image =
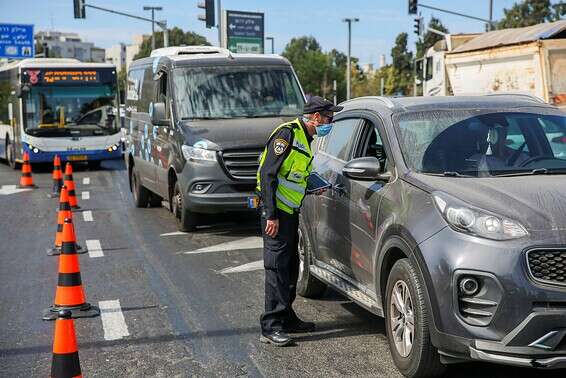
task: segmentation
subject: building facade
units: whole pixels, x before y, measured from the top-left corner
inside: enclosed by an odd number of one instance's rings
[[[43,50],[47,49],[49,57],[70,58],[74,58],[86,62],[105,62],[105,53],[104,49],[95,47],[93,43],[89,42],[84,42],[77,33],[72,33],[53,31],[41,31],[36,34],[35,39],[38,45],[42,46]]]

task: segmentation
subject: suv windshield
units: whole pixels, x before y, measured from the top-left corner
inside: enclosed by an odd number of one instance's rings
[[[410,169],[421,173],[451,176],[477,176],[482,177],[529,174],[566,173],[566,117],[563,113],[551,111],[513,112],[497,112],[481,110],[461,110],[459,111],[437,111],[419,112],[403,114],[396,118],[400,133],[400,142],[405,161]]]
[[[297,82],[291,70],[286,68],[275,67],[239,66],[220,66],[222,67],[179,68],[174,70],[173,81],[174,93],[176,100],[177,111],[181,119],[204,119],[244,117],[296,116],[302,113],[304,100]]]
[[[116,92],[114,87],[107,85],[89,87],[85,86],[81,87],[32,87],[24,100],[25,108],[25,121],[24,126],[26,133],[36,136],[61,136],[73,134],[88,135],[105,135],[117,132],[116,111],[114,106],[116,101]]]

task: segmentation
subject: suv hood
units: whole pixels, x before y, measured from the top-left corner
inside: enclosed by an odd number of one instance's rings
[[[219,150],[246,148],[261,148],[266,144],[267,140],[275,128],[282,123],[292,120],[297,117],[268,117],[264,118],[243,118],[184,121],[181,124],[185,137],[186,143],[192,145],[200,140],[206,140],[217,146]]]
[[[481,209],[487,210],[520,222],[531,231],[556,230],[566,230],[566,192],[564,183],[566,179],[564,175],[502,177],[496,178],[461,178],[428,176],[424,174],[411,173],[405,178],[411,183],[418,186],[427,192],[438,191],[444,192]]]

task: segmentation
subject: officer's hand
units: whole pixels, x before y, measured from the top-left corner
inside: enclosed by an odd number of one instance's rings
[[[269,236],[273,238],[277,236],[279,227],[279,222],[278,218],[273,220],[267,220],[265,231],[265,233]]]

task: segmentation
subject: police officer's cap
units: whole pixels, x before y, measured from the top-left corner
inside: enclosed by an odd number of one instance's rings
[[[317,96],[312,96],[307,102],[304,107],[303,114],[310,114],[324,112],[338,112],[344,109],[343,107],[334,105],[333,103],[321,97]]]

